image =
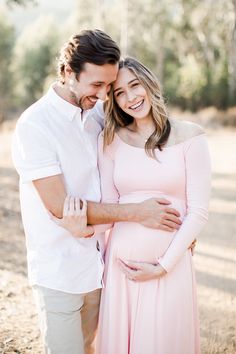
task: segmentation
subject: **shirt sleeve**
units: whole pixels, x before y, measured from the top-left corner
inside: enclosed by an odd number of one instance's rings
[[[113,147],[113,143],[104,149],[103,148],[103,132],[99,135],[98,144],[98,163],[100,175],[101,187],[101,203],[118,203],[119,198],[119,194],[114,184],[113,174],[114,172],[114,161],[113,157],[114,153]],[[112,227],[112,224],[106,224],[102,225],[95,225],[95,233],[103,232]]]
[[[211,172],[210,159],[208,147],[205,134],[202,134],[189,140],[184,145],[186,177],[186,194],[187,212],[185,217],[181,226],[163,257],[161,257],[158,261],[168,273],[180,259],[186,251],[194,239],[196,238],[203,228],[208,219],[208,207],[210,194],[211,178]]]
[[[22,124],[21,122],[17,124],[16,129],[13,136],[12,143],[12,156],[13,162],[17,171],[20,176],[22,182],[27,182],[42,178],[60,174],[62,173],[55,149],[52,145],[49,138],[40,128],[35,126],[32,124],[24,122]]]

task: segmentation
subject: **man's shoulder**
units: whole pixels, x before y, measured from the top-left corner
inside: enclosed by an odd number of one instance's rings
[[[43,120],[46,115],[47,117],[47,107],[48,103],[45,97],[45,95],[31,105],[22,113],[17,122],[17,125],[40,125]]]

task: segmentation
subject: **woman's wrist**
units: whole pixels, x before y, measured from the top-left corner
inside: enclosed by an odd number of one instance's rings
[[[73,236],[79,238],[84,238],[82,237],[87,238],[87,237],[89,238],[93,236],[94,236],[95,232],[94,227],[89,225],[89,226],[85,227],[87,228],[82,229],[78,229],[73,232],[72,231]]]
[[[167,271],[162,267],[160,263],[156,263],[155,265],[154,263],[154,273],[157,278],[160,278],[160,276],[165,276],[163,275],[167,274]]]

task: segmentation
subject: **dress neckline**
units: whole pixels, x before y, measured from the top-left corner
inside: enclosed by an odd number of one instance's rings
[[[205,133],[201,133],[203,134],[199,134],[189,138],[185,140],[180,142],[173,145],[168,146],[164,146],[163,145],[162,150],[169,149],[175,147],[177,147],[181,145],[194,138],[195,138],[205,135]],[[140,147],[133,145],[129,144],[122,139],[117,132],[116,134],[115,132],[115,136],[119,138],[117,139],[120,140],[123,144],[132,148],[138,149],[142,151],[143,150],[145,150],[145,147]],[[155,150],[158,149],[157,147]]]

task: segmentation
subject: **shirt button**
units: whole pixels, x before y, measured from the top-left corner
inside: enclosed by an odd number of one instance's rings
[[[100,246],[98,241],[97,240],[96,247],[99,252],[100,250]]]

